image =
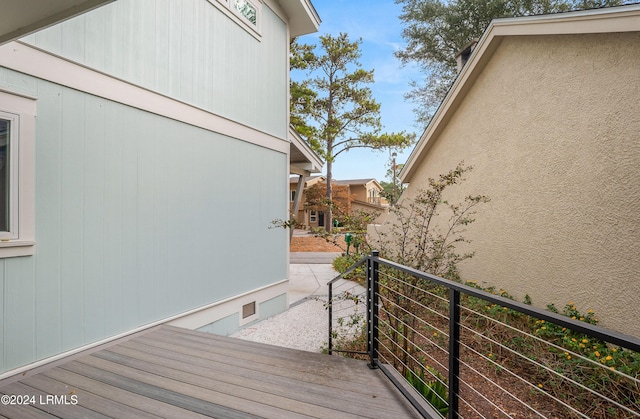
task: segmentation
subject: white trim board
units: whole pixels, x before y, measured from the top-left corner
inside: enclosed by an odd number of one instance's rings
[[[287,139],[279,138],[199,108],[124,81],[43,51],[20,42],[11,42],[0,46],[0,66],[106,99],[224,135],[283,153],[289,153],[289,143]]]
[[[195,329],[214,322],[234,313],[231,307],[236,307],[236,314],[246,301],[256,301],[256,306],[260,303],[283,294],[287,295],[286,307],[289,307],[288,285],[290,279],[283,280],[252,290],[242,294],[160,320],[136,328],[62,353],[10,370],[0,374],[0,381],[4,380],[62,359],[135,334],[163,324],[167,324],[179,327]]]
[[[181,316],[181,317],[166,323],[170,325],[194,330],[203,327],[216,321],[234,314],[239,314],[239,325],[242,326],[255,320],[259,319],[259,304],[284,294],[287,296],[286,306],[288,307],[289,303],[288,298],[288,280],[284,280],[274,284],[255,290],[252,292],[227,299],[210,306],[194,310]],[[244,319],[241,318],[242,306],[252,302],[256,302],[256,314]]]

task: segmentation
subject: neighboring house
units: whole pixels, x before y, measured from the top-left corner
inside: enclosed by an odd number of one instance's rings
[[[490,196],[491,202],[479,208],[475,221],[464,234],[476,256],[460,264],[462,278],[506,290],[521,302],[527,293],[538,308],[553,303],[560,309],[571,301],[582,311],[593,309],[603,326],[640,337],[638,314],[640,303],[640,114],[637,110],[640,96],[640,5],[492,21],[415,148],[400,175],[402,181],[409,184],[400,201],[405,201],[427,186],[427,181],[454,168],[461,161],[474,167],[461,185],[451,187],[446,198],[453,203],[472,193]]]
[[[289,137],[292,145],[290,157],[290,171],[292,175],[289,180],[289,193],[290,201],[289,210],[290,214],[289,219],[295,214],[298,214],[295,218],[298,224],[303,225],[308,225],[308,215],[303,206],[303,190],[312,185],[325,178],[320,176],[311,176],[312,173],[319,173],[322,169],[323,163],[319,156],[313,151],[305,140],[297,133],[293,127],[289,127]],[[293,228],[289,230],[291,238],[294,230]],[[315,217],[317,220],[317,213]]]
[[[290,38],[316,31],[320,21],[309,0],[119,0],[0,46],[0,176],[10,188],[0,212],[0,378],[42,363],[162,323],[224,333],[287,308],[288,252],[287,231],[269,228],[272,220],[287,218],[289,159],[298,153],[289,136],[288,54]],[[35,30],[17,31],[0,27],[3,42]],[[32,18],[34,23],[54,24],[51,16],[71,17],[74,12]],[[34,6],[31,0],[9,2],[13,11]],[[290,167],[294,172],[305,163],[300,160]],[[49,2],[76,5],[84,2]]]
[[[381,212],[385,211],[389,205],[388,201],[380,194],[385,190],[376,179],[369,178],[368,179],[340,180],[333,182],[338,185],[345,185],[349,187],[350,193],[354,199],[352,203],[351,211],[359,210],[371,212],[372,211],[377,211]]]
[[[290,196],[290,205],[291,215],[295,214],[297,223],[301,226],[310,227],[315,227],[324,226],[324,215],[321,211],[311,210],[304,207],[305,200],[304,191],[315,184],[326,182],[326,177],[317,175],[303,178],[303,183],[300,182],[301,178],[299,177],[289,177],[290,186],[289,190]]]
[[[353,199],[350,205],[350,212],[358,211],[375,212],[383,213],[387,211],[389,205],[386,199],[379,194],[383,191],[382,186],[373,178],[367,179],[345,180],[334,180],[333,184],[348,187],[348,193]],[[324,227],[324,212],[304,207],[305,199],[303,192],[297,212],[293,210],[296,196],[300,197],[299,186],[299,179],[295,177],[290,177],[290,190],[291,210],[292,214],[296,214],[296,219],[299,224],[309,228]],[[312,176],[305,179],[303,191],[316,184],[322,183],[326,186],[326,176]]]

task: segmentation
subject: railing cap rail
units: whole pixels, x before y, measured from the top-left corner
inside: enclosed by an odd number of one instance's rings
[[[370,256],[365,257],[356,264],[362,264],[367,259],[372,259],[383,265],[389,266],[409,274],[426,279],[438,284],[461,292],[526,314],[535,318],[551,322],[563,327],[597,338],[636,352],[640,352],[640,339],[612,330],[599,326],[569,318],[558,313],[544,310],[481,290],[409,267],[379,257],[377,252],[373,252]],[[340,276],[332,281],[337,280]]]
[[[362,265],[368,260],[370,256],[365,256],[360,259],[360,260],[355,263],[348,269],[343,273],[339,274],[339,275],[328,282],[327,281],[327,285],[330,285],[343,278],[343,276],[347,275],[352,272],[358,267]]]

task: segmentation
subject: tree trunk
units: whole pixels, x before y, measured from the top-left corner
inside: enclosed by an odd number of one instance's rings
[[[326,232],[330,233],[332,226],[332,163],[331,159],[327,159],[326,166],[327,166],[326,193],[327,203],[328,201],[327,209],[325,213],[325,228]]]

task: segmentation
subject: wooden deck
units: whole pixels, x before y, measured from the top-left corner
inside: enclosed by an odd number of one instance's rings
[[[320,418],[405,418],[418,416],[379,370],[370,370],[365,362],[261,344],[168,326],[161,326],[127,340],[122,340],[93,352],[78,355],[52,366],[0,383],[0,394],[30,396],[29,405],[17,406],[0,405],[0,417],[13,418],[97,418],[104,417],[131,418],[201,418],[205,417],[228,418],[264,417],[269,418],[313,417]],[[68,404],[60,404],[65,399]]]

